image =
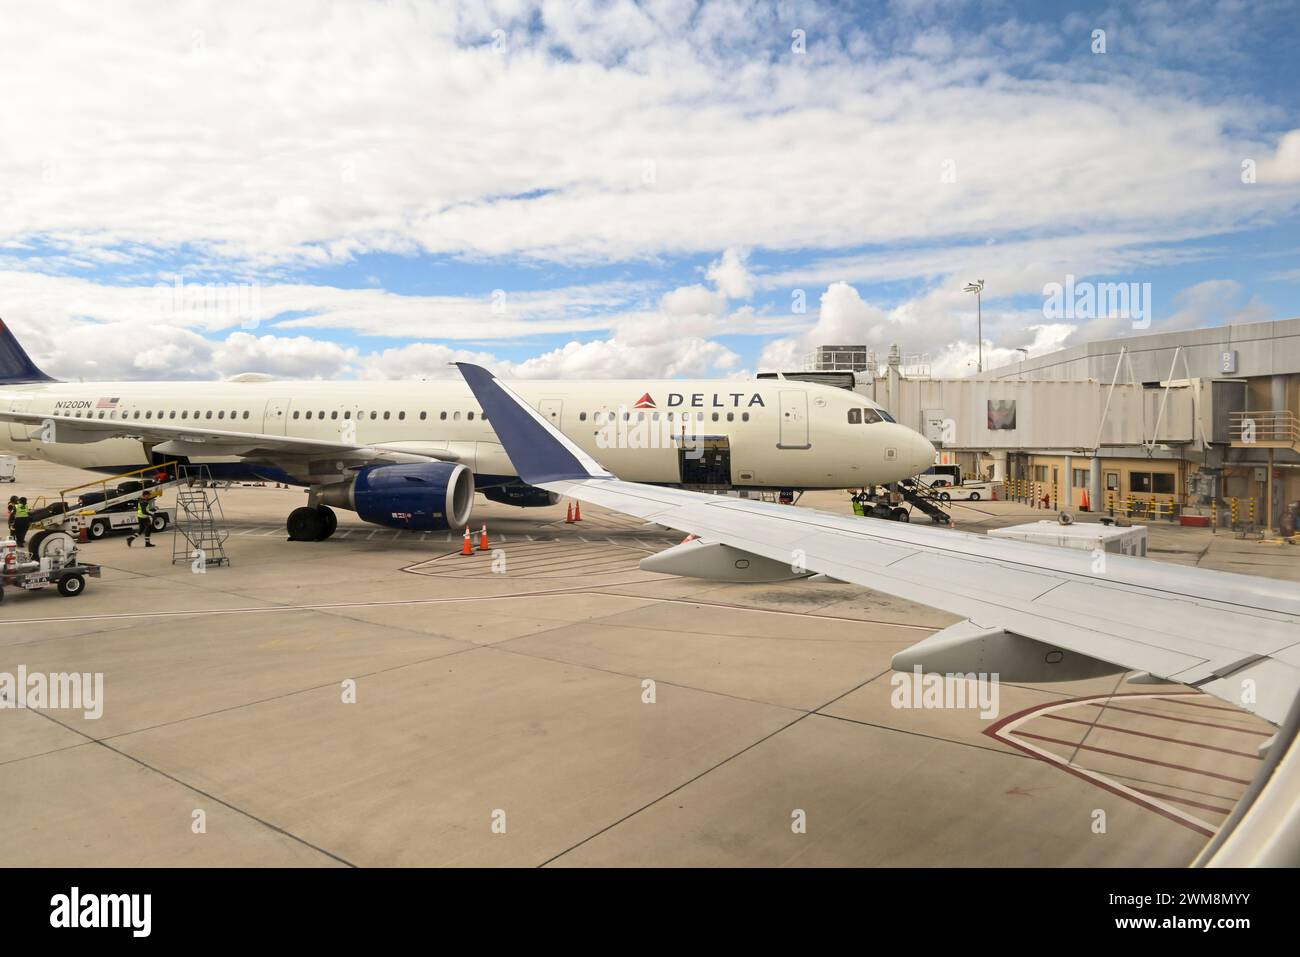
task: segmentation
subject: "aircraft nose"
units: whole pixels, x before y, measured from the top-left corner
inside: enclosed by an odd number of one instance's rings
[[[912,432],[911,459],[919,471],[923,471],[935,464],[937,451],[933,444],[918,432]]]

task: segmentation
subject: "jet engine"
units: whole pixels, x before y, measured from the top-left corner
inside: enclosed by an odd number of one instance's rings
[[[470,518],[475,490],[473,473],[464,465],[442,462],[368,466],[359,470],[352,479],[323,487],[318,494],[319,504],[354,510],[366,522],[399,529],[425,531],[464,527]]]

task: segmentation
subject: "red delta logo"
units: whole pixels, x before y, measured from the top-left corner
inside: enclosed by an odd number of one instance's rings
[[[653,409],[657,408],[656,403],[649,393],[645,393],[634,405],[634,409]]]

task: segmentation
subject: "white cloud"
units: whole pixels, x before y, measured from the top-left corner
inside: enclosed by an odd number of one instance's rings
[[[1027,66],[1061,38],[1048,30],[1002,19],[952,41],[935,27],[918,31],[905,14],[880,29],[898,43],[882,48],[833,6],[718,2],[709,5],[545,2],[340,5],[294,0],[239,11],[193,0],[158,11],[130,5],[104,17],[93,7],[43,3],[6,22],[6,67],[25,84],[6,106],[6,137],[25,146],[0,156],[5,210],[0,241],[42,237],[84,260],[133,259],[182,244],[218,261],[327,263],[369,251],[605,261],[736,248],[825,249],[1026,231],[1227,228],[1261,213],[1295,208],[1300,193],[1286,173],[1272,190],[1242,191],[1228,173],[1269,143],[1227,131],[1268,129],[1267,105],[1173,94],[1187,84],[1134,57],[1117,70],[1044,61],[1017,78],[1007,65]],[[811,33],[808,54],[767,53],[795,20]],[[1150,35],[1149,42],[1178,47],[1185,38]],[[1287,138],[1276,160],[1285,167],[1293,147]],[[743,288],[719,278],[724,295]],[[940,181],[950,161],[956,181]]]
[[[720,293],[730,299],[749,299],[753,294],[753,276],[749,273],[746,263],[747,253],[733,247],[727,249],[721,259],[711,265],[707,274],[709,279],[714,281]]]

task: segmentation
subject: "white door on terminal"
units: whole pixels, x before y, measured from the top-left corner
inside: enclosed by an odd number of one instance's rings
[[[561,429],[562,409],[562,399],[543,399],[539,406],[540,413],[549,420],[552,425],[557,429]]]
[[[779,393],[780,411],[780,423],[778,448],[799,449],[810,449],[807,393],[802,390],[783,390]]]

